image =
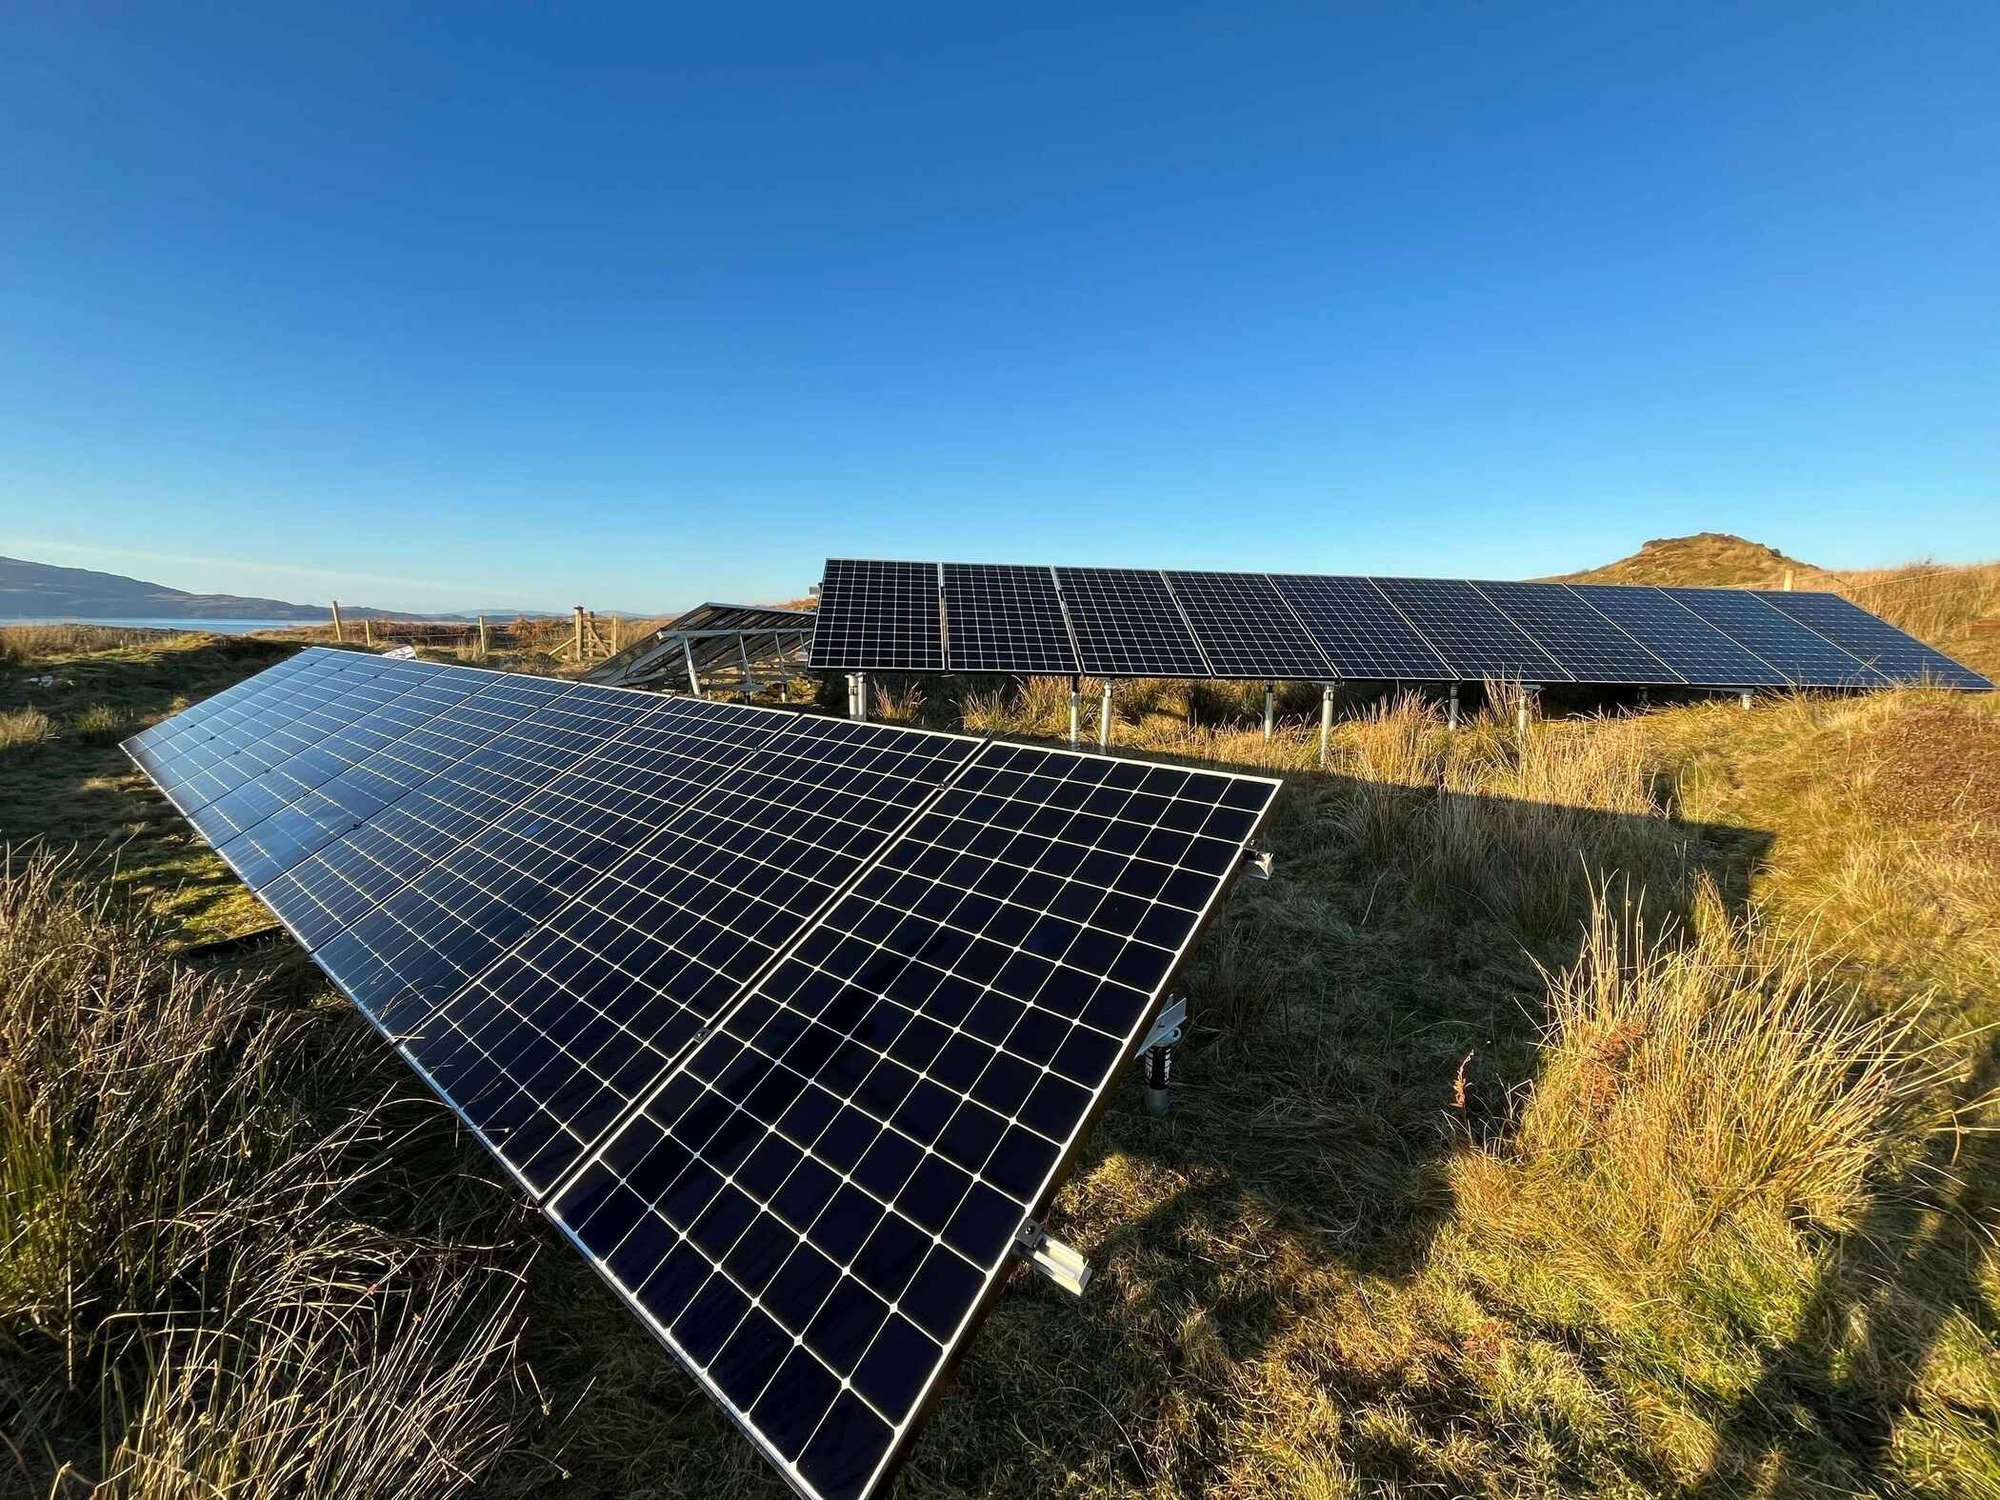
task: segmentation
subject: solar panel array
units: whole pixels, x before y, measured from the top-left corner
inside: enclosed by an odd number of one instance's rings
[[[1042,1210],[1271,802],[1276,781],[314,648],[134,737],[126,749],[789,1480],[806,1495],[859,1499],[883,1484],[928,1398],[1008,1270],[1022,1223]],[[996,623],[1044,598],[1033,580],[994,595]]]
[[[1067,675],[1309,680],[1513,681],[1747,689],[1786,687],[1864,688],[1917,680],[1948,688],[1991,689],[1988,680],[1836,595],[1771,591],[1339,576],[831,560],[826,565],[809,665],[817,670],[990,671]]]

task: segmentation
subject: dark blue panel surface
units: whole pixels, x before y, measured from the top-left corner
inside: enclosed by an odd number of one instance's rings
[[[1097,676],[1151,676],[1203,678],[1213,675],[1162,575],[1153,571],[1095,568],[1058,568],[1057,579],[1078,652],[1082,673]]]
[[[1332,668],[1265,574],[1169,571],[1165,578],[1188,620],[1211,672],[1221,678],[1320,681],[1332,676]]]

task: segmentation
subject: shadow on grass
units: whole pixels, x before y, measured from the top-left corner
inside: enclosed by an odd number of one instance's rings
[[[1979,1279],[2000,1211],[2000,1134],[1989,1128],[1941,1138],[1910,1189],[1881,1191],[1861,1222],[1830,1247],[1792,1339],[1767,1357],[1761,1378],[1721,1421],[1716,1461],[1697,1493],[1722,1497],[1767,1489],[1797,1474],[1833,1479],[1851,1493],[1890,1493],[1904,1486],[1913,1464],[1891,1465],[1892,1451],[1905,1424],[1914,1422],[1957,1433],[1960,1443],[1986,1454],[1984,1480],[2000,1480],[2000,1435],[1990,1409],[1954,1402],[1924,1382],[1925,1369],[1956,1319],[1989,1349],[2000,1347],[2000,1312]],[[1987,1104],[2000,1082],[2000,1041],[1988,1041],[1954,1102],[1965,1111]]]

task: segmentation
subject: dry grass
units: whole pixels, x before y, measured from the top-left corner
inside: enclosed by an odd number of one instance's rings
[[[55,722],[39,708],[32,705],[0,713],[0,752],[13,751],[41,746],[55,736]]]
[[[327,1096],[331,1079],[376,1074],[338,1039],[359,1040],[347,1018],[280,1005],[256,983],[210,976],[162,959],[158,932],[120,916],[101,887],[79,886],[77,859],[15,852],[0,877],[0,1385],[11,1397],[0,1418],[17,1485],[67,1495],[86,1487],[103,1496],[440,1496],[464,1493],[507,1443],[514,1425],[510,1364],[519,1284],[491,1254],[404,1226],[369,1224],[370,1195],[398,1146],[390,1097],[342,1108]]]
[[[120,649],[165,638],[172,633],[158,630],[122,628],[71,624],[0,625],[0,664],[26,667],[60,658]]]

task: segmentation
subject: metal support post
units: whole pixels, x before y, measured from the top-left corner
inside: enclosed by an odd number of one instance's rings
[[[1323,687],[1319,748],[1319,769],[1324,770],[1328,767],[1330,748],[1330,737],[1333,719],[1335,694],[1335,684],[1326,682]]]
[[[1187,1013],[1185,999],[1174,998],[1167,1001],[1142,1045],[1141,1056],[1145,1073],[1146,1101],[1149,1114],[1166,1115],[1171,1109],[1172,1060],[1173,1049],[1184,1037]]]
[[[685,664],[692,696],[699,698],[703,696],[698,673],[692,653],[691,644],[688,638],[683,636],[682,641]]]
[[[1517,697],[1516,726],[1518,735],[1525,737],[1529,732],[1535,706],[1540,689],[1539,684],[1522,684]]]
[[[1109,751],[1111,740],[1113,700],[1112,680],[1107,677],[1102,683],[1099,717],[1099,743],[1101,751]]]
[[[1079,747],[1080,737],[1081,693],[1080,678],[1072,676],[1070,680],[1069,709],[1069,745],[1073,750]]]
[[[1264,701],[1263,734],[1266,741],[1273,740],[1275,729],[1275,683],[1267,681],[1265,686]]]
[[[1643,710],[1649,707],[1650,703],[1649,687],[1643,684],[1638,686],[1638,706]]]
[[[1448,711],[1448,728],[1454,730],[1458,729],[1460,725],[1460,683],[1452,682],[1449,688]]]
[[[1751,709],[1753,705],[1753,694],[1749,691],[1743,691],[1740,696],[1740,703],[1743,710],[1747,711]]]
[[[760,686],[755,678],[745,638],[739,634],[737,641],[744,680],[744,697],[746,702],[753,701]]]
[[[864,672],[855,673],[857,688],[857,711],[856,718],[861,722],[868,722],[870,712],[868,674]]]

